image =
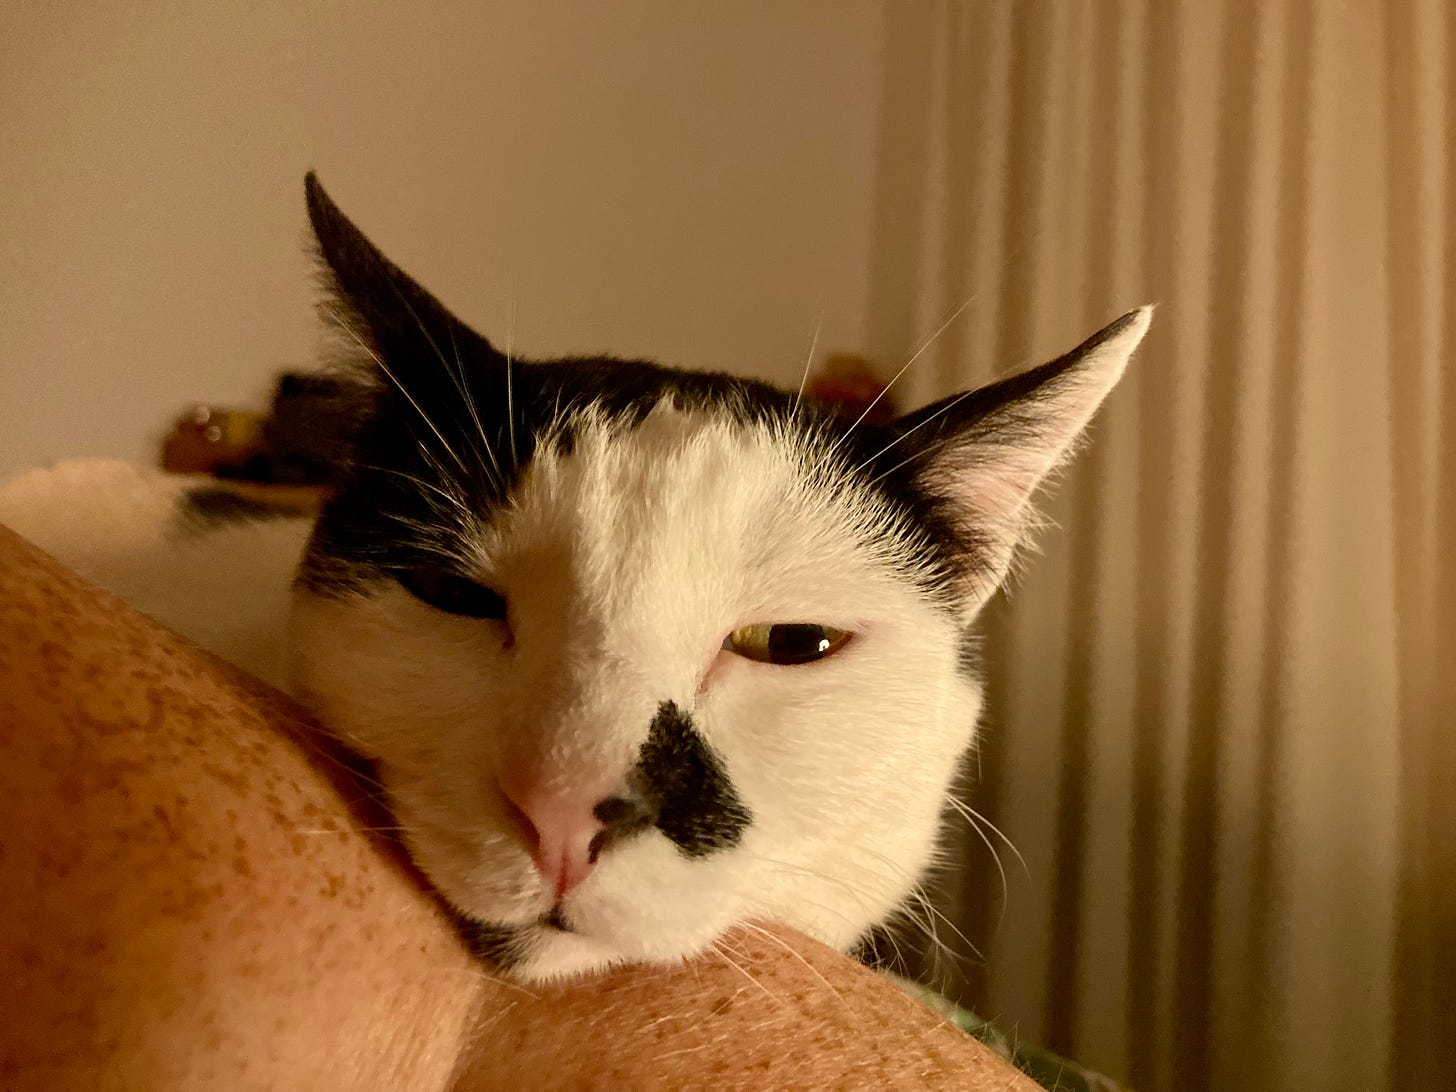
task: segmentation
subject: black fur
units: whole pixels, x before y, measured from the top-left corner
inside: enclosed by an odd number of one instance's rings
[[[641,800],[654,825],[689,858],[699,858],[738,844],[752,819],[751,811],[740,801],[720,758],[695,730],[690,716],[671,701],[661,703],[628,781],[635,797]]]
[[[198,533],[216,529],[226,524],[284,518],[298,518],[302,513],[296,508],[271,504],[242,495],[238,492],[218,487],[200,486],[188,490],[178,498],[177,507],[182,531]]]
[[[522,937],[523,931],[517,927],[487,923],[455,913],[455,922],[457,930],[469,951],[477,957],[503,970],[509,970],[520,963],[528,953]]]

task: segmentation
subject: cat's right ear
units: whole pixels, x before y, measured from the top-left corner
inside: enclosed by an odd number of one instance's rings
[[[932,500],[941,521],[968,554],[960,592],[974,606],[985,601],[1005,577],[1017,550],[1033,526],[1032,497],[1045,480],[1069,456],[1093,415],[1119,378],[1150,325],[1153,307],[1146,305],[1122,316],[1074,349],[1051,362],[966,393],[953,395],[896,421],[897,440],[885,451],[897,460],[891,471],[907,471],[920,494]]]
[[[317,242],[327,296],[321,307],[327,321],[342,328],[348,339],[367,352],[394,382],[427,388],[439,380],[438,367],[451,368],[450,359],[468,351],[476,367],[482,357],[497,356],[487,342],[455,317],[436,298],[384,256],[332,200],[312,171],[304,179],[308,212]]]

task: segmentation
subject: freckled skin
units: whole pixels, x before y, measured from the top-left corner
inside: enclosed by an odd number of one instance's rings
[[[0,921],[0,1088],[461,1089],[513,1087],[824,1087],[1034,1089],[1035,1085],[887,983],[830,950],[789,932],[730,934],[726,941],[736,966],[710,956],[677,970],[639,968],[529,992],[485,977],[401,856],[367,834],[360,789],[282,697],[198,652],[83,583],[0,527]]]

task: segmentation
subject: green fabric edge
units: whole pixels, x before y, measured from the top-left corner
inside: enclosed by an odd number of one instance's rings
[[[990,1021],[980,1017],[920,983],[892,973],[881,971],[906,992],[994,1051],[1051,1092],[1130,1092],[1127,1088],[1110,1079],[1051,1052],[1023,1044],[1016,1043]]]

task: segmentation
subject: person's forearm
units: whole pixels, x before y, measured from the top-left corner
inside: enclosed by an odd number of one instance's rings
[[[447,1087],[829,1085],[1035,1088],[997,1058],[881,979],[799,935],[748,929],[726,939],[721,951],[679,968],[633,968],[569,986],[525,989],[495,980],[467,954],[416,876],[348,802],[352,784],[286,701],[165,633],[0,529],[0,935],[0,1083],[7,1087],[443,1088]]]

